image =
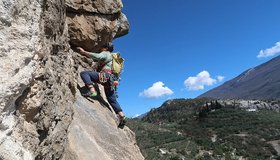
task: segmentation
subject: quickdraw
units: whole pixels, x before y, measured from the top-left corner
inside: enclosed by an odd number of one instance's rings
[[[108,79],[106,75],[106,73],[102,72],[100,72],[99,75],[99,82],[102,83],[106,83]]]
[[[114,85],[115,80],[114,79],[114,75],[112,74],[111,73],[109,77],[110,81],[111,90],[117,91],[117,87],[118,86]]]

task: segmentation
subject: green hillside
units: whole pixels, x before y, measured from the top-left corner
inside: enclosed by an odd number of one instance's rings
[[[184,159],[227,159],[225,160],[245,158],[249,160],[280,159],[279,153],[276,151],[279,146],[280,134],[280,114],[276,112],[264,110],[260,110],[257,112],[250,112],[229,106],[222,108],[219,104],[214,102],[211,105],[213,110],[205,110],[205,103],[211,101],[206,99],[178,99],[165,102],[160,108],[150,111],[142,120],[136,119],[129,120],[129,126],[136,134],[137,142],[143,154],[147,160],[163,160],[171,159],[175,160]],[[271,145],[272,142],[276,148]]]

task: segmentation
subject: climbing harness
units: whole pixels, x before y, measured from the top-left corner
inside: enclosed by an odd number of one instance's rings
[[[119,84],[118,79],[117,77],[112,74],[103,72],[100,72],[99,75],[99,83],[103,84],[107,84],[106,83],[110,85],[106,86],[108,89],[110,86],[111,90],[117,91],[117,85]]]

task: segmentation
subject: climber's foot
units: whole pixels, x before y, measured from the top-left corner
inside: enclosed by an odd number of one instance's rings
[[[89,91],[86,93],[82,93],[82,96],[86,97],[95,98],[97,96],[97,92],[93,92]]]
[[[122,129],[123,129],[127,121],[125,116],[119,118],[119,123],[118,127]]]

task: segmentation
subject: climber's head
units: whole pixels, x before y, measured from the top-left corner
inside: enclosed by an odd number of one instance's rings
[[[109,42],[105,44],[104,44],[101,49],[101,51],[108,51],[112,52],[114,50],[114,46],[113,43]]]

